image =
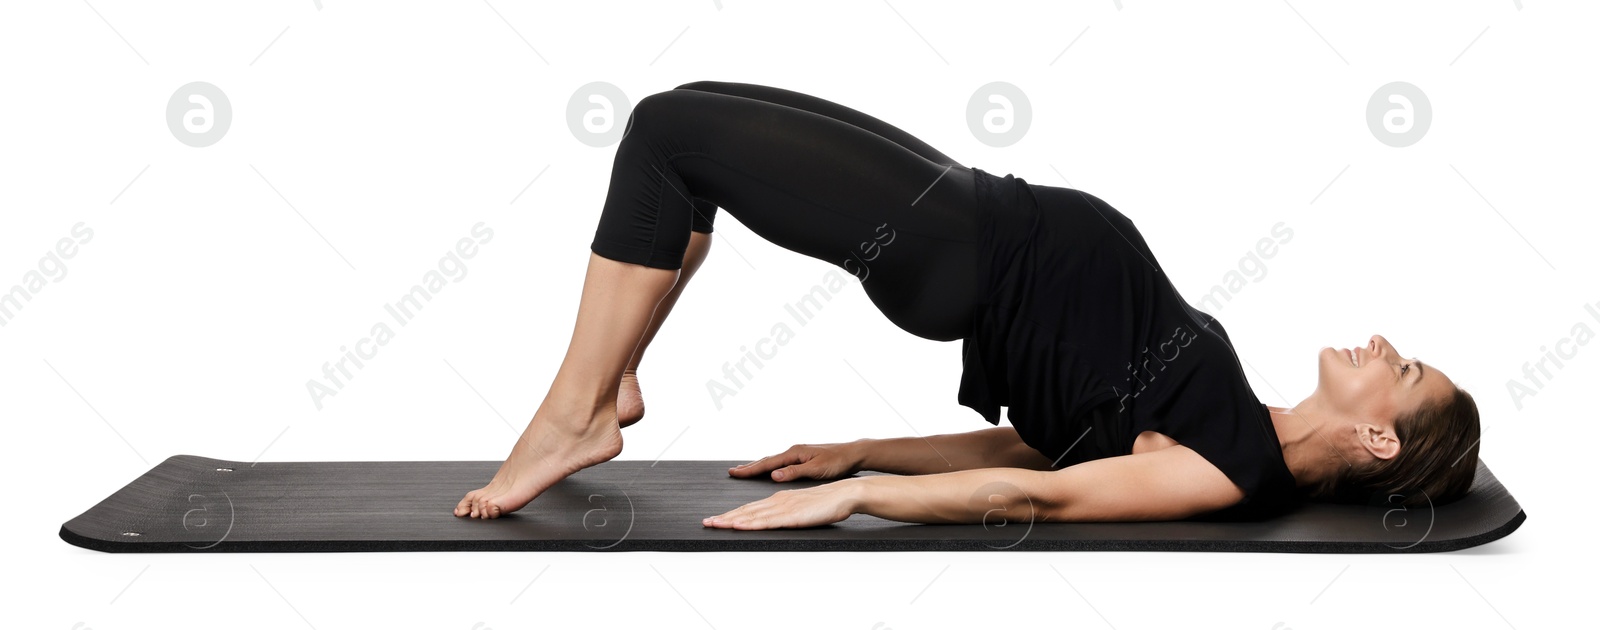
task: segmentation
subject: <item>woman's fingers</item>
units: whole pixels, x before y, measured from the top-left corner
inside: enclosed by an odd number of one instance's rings
[[[773,512],[772,508],[776,507],[784,498],[781,493],[751,502],[719,515],[703,519],[702,524],[709,527],[741,529],[763,529],[770,525],[766,522]]]
[[[781,453],[730,468],[730,476],[746,478],[769,473],[772,480],[782,482],[804,479],[828,480],[844,476],[842,458],[836,444],[816,445],[798,444]]]
[[[783,490],[763,499],[745,504],[722,514],[702,519],[703,526],[718,528],[745,529],[765,529],[795,527],[812,527],[837,522],[850,516],[850,510],[842,504],[841,494],[831,484],[815,488]]]
[[[804,478],[823,478],[816,474],[816,467],[808,464],[810,462],[802,462],[802,463],[786,466],[773,472],[771,476],[774,481],[789,481]]]
[[[769,471],[776,467],[788,464],[781,459],[789,454],[785,453],[764,457],[749,463],[739,465],[729,469],[729,475],[737,477],[748,477]]]
[[[732,476],[744,478],[767,473],[775,469],[804,461],[801,457],[798,446],[778,454],[769,456],[744,464],[730,468],[728,473]]]

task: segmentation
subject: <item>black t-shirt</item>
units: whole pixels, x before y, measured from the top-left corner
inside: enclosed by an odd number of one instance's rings
[[[964,368],[957,400],[998,426],[1001,405],[1023,441],[1063,467],[1094,459],[1131,454],[1134,439],[1144,430],[1159,431],[1201,455],[1244,490],[1241,503],[1196,518],[1209,520],[1260,519],[1297,505],[1300,497],[1283,457],[1267,408],[1254,396],[1221,322],[1185,303],[1130,220],[1097,197],[1069,188],[1034,185],[1008,174],[1002,178],[973,167],[982,222],[974,324],[963,342]]]

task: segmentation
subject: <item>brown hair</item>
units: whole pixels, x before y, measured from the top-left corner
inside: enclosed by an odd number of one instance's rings
[[[1342,468],[1340,473],[1307,491],[1308,498],[1341,502],[1373,502],[1400,505],[1442,504],[1456,500],[1467,493],[1474,481],[1478,458],[1480,431],[1479,413],[1472,395],[1456,387],[1450,395],[1425,403],[1409,414],[1402,414],[1394,423],[1395,435],[1401,445],[1399,453],[1391,459],[1376,459]]]

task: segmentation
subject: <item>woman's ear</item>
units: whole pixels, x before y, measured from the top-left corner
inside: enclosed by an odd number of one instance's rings
[[[1400,453],[1400,445],[1391,427],[1369,423],[1357,423],[1355,427],[1358,443],[1375,458],[1382,460],[1392,459]]]

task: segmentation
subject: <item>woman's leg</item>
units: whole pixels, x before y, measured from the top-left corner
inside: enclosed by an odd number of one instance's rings
[[[711,81],[698,81],[680,85],[675,89],[687,89],[738,96],[796,108],[822,115],[854,125],[896,143],[933,162],[946,165],[959,163],[916,137],[875,117],[849,107],[808,94],[770,86],[746,83]],[[643,355],[685,288],[708,254],[716,206],[698,198],[691,198],[695,206],[690,244],[685,256],[681,274],[673,288],[656,308],[649,325],[623,373],[618,395],[617,411],[620,427],[627,427],[642,419],[644,408],[637,374]]]
[[[967,325],[975,273],[977,219],[971,169],[955,164],[942,165],[880,135],[827,116],[784,105],[720,93],[683,89],[652,94],[637,104],[613,166],[610,190],[590,249],[604,257],[659,268],[679,268],[692,232],[706,210],[725,209],[752,231],[785,248],[834,264],[862,279],[866,293],[893,323],[917,336],[946,341],[963,338]]]
[[[554,483],[579,470],[615,457],[621,451],[622,443],[615,407],[620,376],[658,302],[672,287],[680,272],[623,263],[590,254],[573,335],[558,372],[538,409],[491,482],[483,488],[467,493],[454,509],[454,515],[489,519],[520,509]]]
[[[625,368],[619,386],[616,409],[619,426],[625,428],[641,420],[645,411],[637,374],[644,353],[693,276],[707,256],[711,242],[710,228],[703,230],[697,229],[691,233],[691,238],[678,279],[673,287],[656,307],[651,320]]]
[[[954,340],[965,334],[973,299],[977,217],[971,170],[955,164],[941,165],[879,135],[823,115],[753,99],[692,90],[673,90],[648,96],[635,107],[613,165],[608,193],[596,232],[573,342],[544,402],[493,482],[462,500],[456,514],[492,518],[521,508],[559,479],[620,453],[621,442],[615,409],[619,379],[660,301],[674,287],[696,224],[694,198],[724,209],[753,231],[778,245],[836,265],[860,278],[869,297],[891,321],[907,331],[931,339]]]
[[[945,165],[960,164],[917,137],[866,113],[816,96],[776,87],[749,83],[710,81],[696,81],[680,85],[675,89],[687,89],[738,96],[788,106],[826,116],[862,128],[899,145],[937,164]]]

